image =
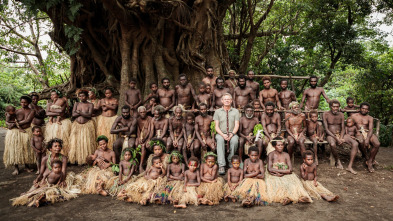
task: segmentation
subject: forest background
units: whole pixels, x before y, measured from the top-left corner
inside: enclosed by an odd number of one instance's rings
[[[4,108],[10,104],[19,106],[19,96],[35,91],[43,93],[42,97],[47,99],[51,88],[57,88],[70,97],[81,87],[94,87],[99,90],[112,85],[122,100],[130,78],[135,77],[143,94],[148,93],[148,85],[152,82],[158,82],[164,75],[170,77],[174,86],[180,73],[186,73],[194,86],[204,77],[206,65],[213,65],[216,75],[223,75],[232,68],[242,75],[252,69],[256,74],[267,75],[304,76],[316,75],[320,78],[319,85],[323,87],[330,98],[337,98],[343,107],[348,96],[353,97],[358,105],[365,100],[371,104],[370,114],[381,121],[380,139],[383,146],[392,146],[393,124],[393,47],[392,28],[387,32],[380,27],[391,27],[393,23],[393,3],[389,0],[183,0],[166,1],[162,0],[98,0],[94,1],[78,0],[0,0],[0,126],[4,126]],[[309,86],[307,80],[293,80],[293,89],[300,101],[303,90]],[[328,110],[328,104],[322,100],[320,107],[324,110]],[[279,89],[279,79],[274,79],[272,86]],[[45,106],[47,101],[43,100],[40,104]]]

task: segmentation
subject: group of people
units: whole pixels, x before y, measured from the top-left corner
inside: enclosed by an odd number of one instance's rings
[[[214,76],[213,68],[208,66],[206,76],[199,85],[199,94],[196,93],[185,74],[179,75],[179,85],[170,90],[170,80],[166,78],[161,79],[162,89],[155,83],[150,85],[151,92],[144,100],[136,86],[136,79],[130,79],[130,89],[126,92],[125,105],[121,109],[121,115],[117,117],[118,101],[113,96],[114,89],[108,88],[104,89],[105,98],[97,99],[98,92],[94,89],[76,91],[79,101],[74,104],[71,112],[67,99],[57,90],[51,91],[51,101],[45,110],[38,105],[39,97],[37,93],[21,97],[21,108],[17,110],[11,106],[7,107],[7,124],[10,130],[6,134],[4,160],[5,166],[14,166],[14,175],[19,173],[18,164],[37,164],[39,177],[32,191],[37,193],[37,184],[53,170],[52,162],[62,161],[62,176],[54,183],[65,185],[70,193],[77,189],[84,193],[110,194],[128,201],[145,204],[149,201],[171,202],[182,207],[194,200],[194,192],[198,198],[197,203],[216,204],[221,198],[241,200],[247,205],[259,204],[263,202],[291,202],[303,201],[308,195],[303,193],[296,199],[285,196],[269,196],[275,190],[262,190],[269,181],[268,177],[279,183],[284,179],[273,179],[277,177],[290,177],[293,182],[302,184],[292,172],[290,158],[298,146],[304,159],[301,177],[305,180],[314,180],[314,187],[322,186],[316,182],[316,174],[318,143],[326,139],[330,146],[337,168],[343,168],[336,147],[344,143],[351,145],[350,161],[347,170],[354,174],[353,162],[359,149],[366,160],[368,170],[372,172],[379,146],[378,138],[373,134],[373,118],[368,115],[370,105],[366,102],[356,106],[352,98],[347,99],[348,106],[341,108],[337,100],[328,98],[323,88],[317,87],[317,77],[310,76],[310,88],[305,90],[300,105],[296,100],[295,92],[288,90],[288,80],[280,80],[280,92],[271,87],[271,80],[268,76],[262,79],[264,89],[255,81],[253,71],[235,78],[236,74],[233,70],[229,71],[229,80]],[[66,176],[66,162],[73,164],[90,164],[96,166],[79,175]],[[318,108],[321,94],[330,105],[330,110],[319,116]],[[60,153],[51,153],[52,146],[45,147],[56,139],[61,147]],[[247,189],[248,194],[230,195],[236,188]],[[323,198],[337,200],[336,196],[322,191]],[[115,164],[119,169],[119,178],[107,169],[113,168]],[[228,173],[226,189],[219,176]],[[307,138],[313,142],[311,150],[306,150],[305,142]],[[186,194],[171,192],[181,186],[185,188]],[[267,163],[268,172],[264,175],[263,160]],[[277,142],[282,144],[282,150],[277,150]],[[346,125],[343,112],[347,112]],[[198,164],[206,160],[198,170]],[[185,200],[178,197],[190,197]],[[173,181],[180,181],[168,186]],[[227,165],[231,167],[226,173]],[[284,187],[292,188],[291,184]],[[283,152],[285,145],[287,153]],[[219,190],[223,190],[222,197]],[[186,172],[185,165],[189,168]]]

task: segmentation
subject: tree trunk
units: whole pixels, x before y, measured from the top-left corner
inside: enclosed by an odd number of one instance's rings
[[[83,30],[81,38],[77,43],[79,49],[76,54],[71,55],[71,82],[62,88],[66,90],[73,90],[77,88],[94,86],[98,89],[102,89],[106,86],[112,86],[120,90],[120,105],[124,104],[125,94],[131,76],[137,78],[138,86],[145,95],[149,92],[149,85],[153,82],[159,83],[163,77],[168,77],[172,80],[171,85],[175,86],[179,73],[186,73],[190,81],[195,85],[204,77],[206,65],[213,65],[216,75],[221,75],[229,69],[229,59],[224,40],[222,23],[227,9],[235,0],[206,0],[186,1],[176,0],[170,1],[146,0],[122,2],[109,0],[95,1],[80,1],[83,5],[76,19],[72,22],[67,16],[68,5],[61,4],[48,8],[40,8],[49,15],[54,24],[54,30],[51,34],[52,39],[65,50],[71,41],[66,37],[64,26],[74,26]]]

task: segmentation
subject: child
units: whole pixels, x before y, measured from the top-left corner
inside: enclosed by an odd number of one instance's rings
[[[201,172],[200,170],[202,184],[197,188],[197,192],[200,197],[199,204],[206,204],[211,206],[219,204],[219,201],[223,198],[224,194],[223,190],[224,180],[220,177],[218,177],[218,166],[216,162],[217,155],[212,152],[207,152],[203,158],[204,162],[201,166]]]
[[[207,104],[207,107],[210,108],[211,104],[212,95],[210,93],[206,93],[206,84],[202,82],[199,85],[199,94],[197,96],[197,105],[199,106],[200,103],[204,103]]]
[[[185,158],[185,162],[187,163],[188,162],[188,158],[187,154],[190,153],[191,153],[191,157],[196,155],[198,151],[199,150],[194,149],[195,146],[194,143],[196,133],[195,128],[195,116],[193,113],[189,112],[186,116],[186,123],[183,127],[184,141],[185,139],[183,150],[183,154]]]
[[[345,112],[348,110],[352,111],[354,110],[358,110],[360,106],[359,105],[355,105],[354,103],[354,99],[352,97],[348,97],[346,100],[347,106],[345,107],[340,111]],[[353,114],[355,113],[351,112],[347,112],[347,116],[349,117]]]
[[[54,160],[56,161],[53,161],[51,166],[52,168],[51,172],[44,175],[42,181],[41,180],[41,185],[43,185],[47,183],[49,184],[56,185],[60,184],[61,181],[64,176],[62,172],[62,161],[58,160]]]
[[[153,97],[157,97],[158,95],[157,90],[158,92],[158,87],[157,83],[151,83],[150,85],[150,89],[151,91],[143,102],[144,105],[147,101],[148,101]]]
[[[252,102],[252,104],[254,108],[254,117],[256,117],[260,123],[261,120],[262,112],[262,110],[261,105],[258,99],[254,99]]]
[[[21,132],[26,133],[26,131],[24,129],[20,128],[18,120],[16,118],[16,111],[15,107],[11,106],[7,106],[5,110],[6,112],[6,124],[8,127],[8,129],[12,129],[15,125],[19,130]]]
[[[335,195],[320,184],[317,180],[317,166],[314,162],[314,155],[310,150],[306,151],[303,157],[303,163],[300,168],[301,173],[302,181],[304,187],[310,195],[311,197],[321,199],[321,198],[329,202],[333,202],[338,200],[340,196],[336,195]]]
[[[157,202],[158,200],[156,197],[159,192],[163,190],[166,180],[164,178],[166,171],[163,166],[160,156],[154,156],[152,159],[152,166],[145,172],[143,177],[141,177],[133,183],[128,184],[124,190],[125,198],[123,199],[129,202],[134,202],[138,203],[142,205],[147,205],[148,202]]]
[[[182,161],[183,157],[180,153],[179,151],[175,150],[171,152],[167,168],[167,183],[163,192],[161,195],[162,196],[161,201],[162,203],[166,203],[171,202],[174,204],[178,203],[177,199],[183,194],[183,185],[185,166]],[[159,195],[155,198],[160,197]]]
[[[251,146],[248,153],[249,158],[245,160],[244,165],[243,174],[244,172],[244,177],[243,181],[239,185],[239,186],[232,194],[242,201],[242,205],[245,207],[250,207],[254,205],[266,205],[268,198],[266,191],[266,185],[264,179],[264,170],[263,161],[259,157],[259,149],[255,146]]]
[[[129,148],[125,148],[122,152],[121,157],[121,161],[119,164],[119,176],[111,178],[108,182],[107,185],[109,190],[109,194],[112,196],[116,196],[119,198],[123,197],[122,192],[124,188],[126,183],[131,182],[132,182],[132,178],[135,171],[135,168],[136,162],[134,158],[132,158],[132,150]]]
[[[318,164],[318,159],[317,155],[318,145],[318,141],[321,142],[324,140],[325,132],[324,134],[324,129],[321,123],[319,122],[318,121],[318,113],[316,110],[312,110],[310,113],[310,118],[306,121],[307,125],[307,129],[306,131],[307,135],[309,138],[313,143],[313,150],[315,154],[315,162],[317,166]]]
[[[60,100],[60,103],[58,104],[65,104],[66,106],[66,107],[65,111],[61,111],[59,116],[49,116],[48,122],[51,124],[53,124],[53,118],[55,118],[57,124],[62,125],[61,120],[66,118],[66,111],[68,107],[68,103],[67,98],[63,97],[59,97],[58,100]],[[53,103],[50,107],[51,110],[61,110],[62,108],[62,106],[54,104]],[[56,92],[58,94],[62,92]]]
[[[131,78],[129,83],[130,89],[127,90],[125,96],[125,104],[129,106],[130,106],[130,115],[134,117],[136,117],[137,113],[137,109],[140,105],[142,102],[141,93],[139,89],[136,89],[136,85],[137,81],[135,78]]]
[[[200,186],[201,182],[199,171],[197,170],[198,166],[198,159],[195,157],[191,157],[189,160],[188,166],[189,170],[185,171],[184,176],[185,180],[184,182],[183,193],[178,195],[177,194],[175,199],[174,197],[172,200],[174,204],[174,207],[179,208],[186,208],[187,204],[191,204],[198,205],[198,199],[197,188]]]
[[[11,199],[13,206],[21,205],[25,205],[38,207],[43,204],[59,202],[69,200],[78,196],[79,190],[70,185],[66,187],[62,187],[59,185],[63,179],[64,175],[62,171],[62,166],[63,162],[59,160],[55,160],[51,162],[51,166],[52,170],[44,175],[42,181],[34,185],[28,192],[24,193],[19,197]]]
[[[30,143],[32,148],[34,151],[36,156],[37,170],[36,174],[38,175],[40,173],[40,169],[42,158],[45,157],[46,153],[46,151],[44,141],[44,137],[42,136],[42,132],[40,127],[38,126],[34,126],[32,129],[33,136]]]
[[[208,84],[207,83],[206,88],[205,90],[207,94],[212,94],[211,86],[212,85]]]
[[[236,197],[232,195],[232,193],[239,185],[243,179],[243,171],[240,167],[240,159],[238,155],[235,155],[231,158],[232,168],[228,169],[227,182],[224,186],[224,200],[228,202],[230,198],[233,202],[236,202],[237,198]]]
[[[149,116],[153,116],[153,110],[155,106],[156,106],[158,101],[158,97],[154,96],[153,96],[149,99],[149,103],[145,104],[146,111]]]
[[[114,151],[108,148],[108,140],[109,140],[106,136],[102,135],[97,138],[97,142],[99,147],[93,155],[89,155],[86,160],[88,164],[92,164],[93,167],[87,169],[81,173],[82,178],[84,181],[82,188],[82,194],[98,194],[106,197],[109,193],[105,189],[107,182],[115,175],[112,171],[111,166],[115,163],[116,159]]]
[[[275,150],[268,155],[268,172],[266,175],[266,181],[267,191],[269,198],[269,202],[278,202],[286,205],[292,202],[295,203],[300,202],[307,203],[311,203],[312,200],[299,179],[296,175],[292,173],[292,166],[289,154],[283,151],[284,147],[284,139],[280,137],[276,137],[272,142],[273,147],[274,145]]]
[[[352,148],[351,151],[350,160],[347,169],[347,171],[351,172],[351,173],[356,175],[357,173],[353,168],[353,163],[356,157],[358,150],[359,143],[361,143],[363,142],[362,138],[363,137],[358,135],[360,134],[356,126],[352,117],[348,117],[346,122],[344,139],[346,143],[347,143],[351,144]]]

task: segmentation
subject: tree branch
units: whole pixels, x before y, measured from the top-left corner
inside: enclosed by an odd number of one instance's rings
[[[299,34],[299,31],[284,32],[280,30],[273,30],[271,31],[264,31],[256,33],[256,37],[261,37],[272,36],[272,35],[280,33],[281,35],[286,36],[296,35]],[[235,39],[246,38],[250,37],[251,33],[247,33],[243,34],[228,34],[224,35],[225,40]]]
[[[16,53],[22,55],[33,56],[37,57],[37,55],[35,54],[24,52],[18,51],[11,49],[5,47],[0,45],[0,49],[1,49],[11,52]]]

